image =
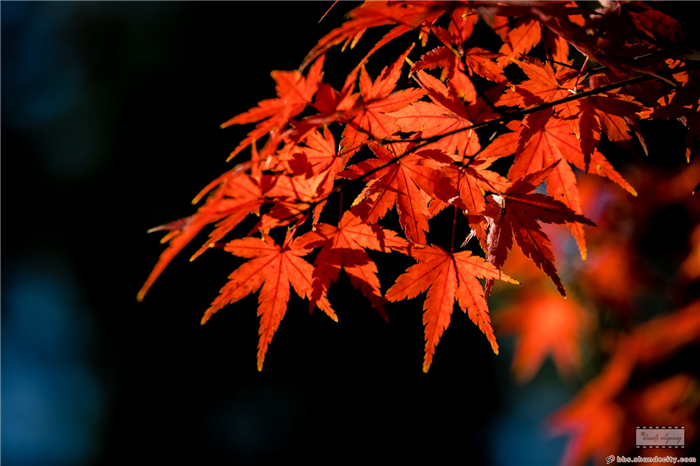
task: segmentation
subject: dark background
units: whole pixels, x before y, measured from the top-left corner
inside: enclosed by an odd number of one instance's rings
[[[202,3],[2,2],[2,368],[2,458],[4,464],[121,464],[130,460],[249,464],[300,461],[331,464],[340,460],[443,463],[450,459],[470,464],[553,464],[560,459],[566,439],[546,437],[540,422],[574,395],[580,384],[561,385],[549,360],[533,383],[515,389],[508,376],[513,341],[499,338],[503,352],[496,358],[482,333],[459,311],[442,339],[429,375],[423,374],[422,298],[388,306],[391,323],[385,324],[343,274],[328,296],[339,315],[338,325],[320,312],[308,315],[306,302],[293,295],[286,315],[270,347],[262,373],[256,371],[257,293],[221,311],[204,327],[199,318],[241,260],[214,249],[190,264],[187,259],[205,238],[199,238],[172,262],[140,305],[134,297],[160,254],[159,234],[145,235],[147,229],[194,213],[190,200],[202,187],[236,163],[225,164],[226,157],[251,127],[219,129],[219,124],[275,95],[270,70],[295,70],[320,37],[336,26],[355,4],[341,2],[317,25],[332,2],[280,3]],[[354,51],[328,53],[325,80],[337,86],[379,36],[368,33]],[[376,256],[384,291],[411,261],[395,254],[387,258]],[[373,77],[407,46],[405,41],[370,60],[368,70]],[[445,225],[436,227],[430,240],[440,243]]]

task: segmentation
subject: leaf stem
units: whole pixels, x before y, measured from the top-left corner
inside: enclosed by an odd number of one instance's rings
[[[339,214],[338,223],[339,225],[342,218],[343,212],[343,194],[341,191],[339,194]]]
[[[452,206],[454,207],[454,211],[452,227],[451,240],[451,241],[450,245],[451,249],[450,251],[452,255],[454,252],[455,230],[456,231],[457,212],[458,212],[457,206]]]

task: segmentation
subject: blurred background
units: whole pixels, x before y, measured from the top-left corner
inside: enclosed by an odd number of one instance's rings
[[[386,325],[343,274],[329,296],[341,320],[337,325],[318,311],[309,317],[306,303],[295,296],[269,350],[263,372],[256,371],[257,293],[219,312],[207,326],[199,326],[200,317],[241,260],[215,249],[190,264],[187,257],[199,246],[199,239],[173,261],[140,305],[134,297],[164,248],[146,229],[193,214],[191,200],[200,189],[233,165],[224,160],[250,128],[219,129],[219,124],[275,95],[270,70],[295,70],[320,37],[338,25],[355,3],[341,2],[318,24],[332,2],[112,2],[2,2],[2,221],[2,463],[9,465],[117,464],[131,460],[245,464],[266,464],[284,459],[330,464],[339,458],[362,461],[420,461],[498,465],[557,464],[563,456],[568,437],[551,435],[545,420],[566,404],[601,367],[594,350],[584,346],[596,325],[582,325],[584,370],[561,378],[550,358],[517,385],[511,368],[517,339],[497,333],[502,352],[495,357],[482,333],[459,311],[442,339],[429,375],[423,374],[422,298],[387,307],[392,324]],[[609,304],[615,308],[646,302],[638,321],[672,310],[698,297],[697,275],[690,271],[681,297],[671,293],[675,271],[694,253],[691,232],[698,219],[697,202],[689,206],[674,198],[652,212],[659,218],[635,224],[629,196],[605,180],[590,190],[606,189],[607,196],[593,196],[584,213],[599,223],[612,204],[627,215],[621,236],[636,239],[650,254],[640,261],[653,274],[648,282],[634,284],[632,302]],[[628,159],[674,178],[683,162],[682,127],[668,123],[663,138],[647,135],[651,157],[627,156],[612,145],[603,151],[621,171]],[[565,229],[551,229],[557,249],[560,269],[566,287],[576,283],[580,257]],[[325,79],[336,86],[373,43],[369,33],[355,52],[330,51]],[[404,257],[377,259],[384,291],[412,261]],[[498,285],[490,301],[495,319],[522,297]],[[372,59],[367,67],[373,77],[406,43]],[[647,173],[639,168],[629,180],[640,192]],[[596,297],[583,297],[584,314],[596,309]],[[666,138],[675,131],[680,145],[676,149]],[[588,262],[602,264],[593,247]],[[555,289],[545,279],[542,290]]]

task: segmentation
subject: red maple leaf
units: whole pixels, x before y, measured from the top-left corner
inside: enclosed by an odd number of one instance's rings
[[[391,302],[413,298],[427,290],[427,295],[423,306],[424,312],[423,322],[425,327],[425,353],[423,371],[427,372],[432,362],[436,346],[450,322],[455,299],[461,308],[486,336],[494,352],[498,355],[498,346],[492,329],[483,287],[476,278],[498,279],[512,283],[519,283],[501,272],[478,256],[472,256],[469,250],[451,254],[437,246],[429,246],[423,249],[412,249],[411,256],[418,260],[418,264],[409,267],[405,273],[398,277],[395,284],[387,291],[385,298]]]
[[[629,118],[644,108],[634,102],[632,98],[628,96],[611,94],[606,96],[602,95],[588,97],[577,101],[580,112],[580,134],[581,146],[584,156],[584,164],[586,172],[594,150],[600,141],[601,131],[605,133],[608,139],[629,149],[632,137],[630,133],[630,122]]]
[[[565,291],[556,271],[550,240],[537,222],[558,223],[575,222],[595,226],[592,221],[576,213],[557,200],[539,193],[531,193],[561,162],[557,161],[544,169],[517,180],[502,196],[491,195],[485,212],[489,225],[487,260],[499,268],[503,265],[515,239],[522,252],[550,277],[561,294],[565,296]],[[490,279],[487,283],[487,294],[494,282]]]
[[[498,118],[483,98],[479,98],[474,104],[468,105],[451,95],[448,89],[441,81],[422,70],[416,70],[414,79],[428,95],[432,102],[417,102],[409,107],[391,114],[396,120],[403,132],[420,132],[421,137],[437,139],[436,136],[443,136],[436,141],[421,145],[425,149],[436,149],[441,150],[452,157],[456,162],[461,162],[463,157],[474,155],[481,147],[476,133],[472,128],[473,124]],[[491,98],[500,91],[501,87],[497,86],[485,94]]]
[[[432,69],[436,67],[442,67],[447,78],[451,95],[455,98],[463,99],[468,102],[473,102],[476,98],[476,90],[472,82],[464,72],[465,66],[461,59],[460,54],[454,49],[450,47],[438,47],[423,55],[420,60],[413,66],[412,71],[413,72],[423,69]]]
[[[384,217],[389,210],[396,204],[400,223],[409,241],[423,244],[427,243],[425,234],[429,229],[428,222],[429,216],[428,205],[430,198],[427,193],[435,191],[435,183],[439,181],[439,169],[444,165],[418,152],[405,155],[407,151],[412,149],[412,144],[405,142],[381,146],[374,144],[368,144],[378,158],[364,161],[350,167],[339,175],[354,178],[367,176],[372,179],[358,199],[367,198],[372,200],[371,208],[365,213],[367,222],[371,224]]]
[[[388,317],[384,309],[384,301],[381,294],[376,264],[367,255],[366,249],[388,252],[392,249],[405,248],[407,243],[394,232],[375,225],[364,224],[358,213],[367,208],[367,203],[356,207],[345,213],[337,227],[323,223],[316,224],[314,231],[309,232],[297,239],[297,247],[314,248],[323,246],[315,261],[312,290],[310,297],[310,312],[319,301],[324,302],[331,283],[337,281],[341,268],[344,269],[355,289],[359,288],[363,295],[367,297],[387,323]]]
[[[237,124],[245,124],[259,122],[256,126],[229,156],[228,161],[256,140],[259,140],[266,135],[270,135],[261,153],[265,157],[273,153],[277,148],[282,139],[281,131],[293,117],[302,112],[311,101],[318,88],[322,73],[324,58],[320,57],[310,69],[305,78],[300,71],[273,71],[271,74],[276,83],[277,98],[264,100],[258,103],[258,106],[232,118],[221,125],[222,128]]]
[[[263,192],[264,188],[260,180],[256,180],[242,171],[250,165],[244,164],[228,172],[215,180],[202,190],[195,198],[194,204],[210,191],[213,190],[202,207],[192,216],[151,229],[149,232],[169,230],[168,234],[162,239],[161,244],[169,240],[169,245],[161,254],[158,261],[149,275],[146,281],[138,293],[137,299],[141,301],[159,276],[179,252],[208,224],[218,222],[215,229],[209,234],[209,239],[189,260],[193,260],[221,239],[244,219],[250,212],[257,212],[264,202]],[[270,181],[268,176],[264,182]]]
[[[539,23],[529,18],[525,18],[519,20],[516,26],[511,29],[507,32],[506,39],[501,47],[499,51],[500,56],[498,62],[499,65],[503,67],[507,65],[510,59],[517,58],[521,55],[527,53],[541,41],[541,27]]]
[[[601,374],[583,388],[576,398],[554,414],[548,421],[551,430],[559,434],[570,434],[571,438],[561,463],[567,465],[584,465],[591,456],[601,458],[613,451],[618,451],[622,447],[624,428],[633,428],[631,415],[641,416],[640,421],[650,421],[647,425],[663,425],[689,422],[692,426],[692,412],[680,406],[688,391],[687,378],[681,375],[644,390],[637,396],[631,397],[632,405],[627,404],[622,396],[635,369],[640,366],[645,366],[662,361],[689,343],[698,341],[700,334],[700,300],[672,314],[654,318],[638,327],[632,333],[621,335],[615,343],[613,354]],[[672,413],[669,408],[681,408]]]
[[[411,46],[390,66],[383,69],[379,77],[373,82],[364,67],[360,69],[359,84],[361,97],[353,108],[347,112],[347,123],[341,139],[341,153],[346,159],[351,157],[372,136],[373,141],[389,138],[400,130],[394,118],[388,114],[399,110],[414,102],[424,95],[424,91],[416,88],[393,92],[400,76],[404,60],[413,47]]]
[[[391,114],[396,120],[402,132],[420,132],[422,138],[429,138],[471,127],[473,124],[468,118],[466,111],[458,113],[435,103],[419,101],[414,103],[407,107]],[[451,156],[457,161],[461,161],[464,156],[470,156],[479,151],[480,147],[477,134],[474,130],[466,130],[442,138],[438,141],[424,145],[422,149],[434,149],[439,150]]]
[[[302,64],[303,69],[317,57],[323,54],[332,46],[343,43],[343,50],[349,45],[352,49],[368,28],[387,25],[398,24],[385,37],[385,39],[379,42],[361,62],[365,62],[372,53],[392,39],[400,36],[425,22],[431,22],[438,18],[446,9],[444,5],[433,4],[421,2],[403,4],[381,1],[365,3],[348,13],[349,20],[323,37],[309,53]]]
[[[513,61],[526,75],[528,79],[517,85],[513,89],[506,92],[499,100],[499,104],[511,106],[519,106],[524,108],[544,103],[556,101],[572,95],[575,89],[575,85],[579,78],[577,72],[564,68],[555,73],[548,62],[543,63],[536,59],[525,58]],[[575,109],[573,101],[559,105],[557,109],[562,109],[565,117],[575,116]]]
[[[346,160],[336,154],[334,137],[325,126],[322,134],[316,129],[308,132],[303,140],[303,145],[295,142],[290,142],[278,152],[278,157],[268,162],[273,168],[282,172],[274,178],[274,184],[266,191],[266,196],[274,200],[275,204],[269,212],[263,215],[255,230],[266,232],[275,227],[285,225],[294,220],[304,220],[306,211],[312,204],[317,205],[314,209],[314,223],[316,223],[325,204],[325,200],[332,191],[337,174],[345,165]]]
[[[450,204],[455,205],[462,209],[469,218],[482,214],[486,206],[484,192],[499,193],[504,193],[510,188],[511,184],[507,179],[488,169],[493,160],[483,160],[480,155],[471,159],[466,159],[464,164],[460,168],[453,163],[440,169],[441,181],[435,192],[437,199],[433,200],[429,207],[430,217],[434,216]],[[484,222],[470,222],[473,229],[473,233],[479,241],[483,249],[487,251],[487,235]],[[456,196],[461,203],[456,202]]]
[[[234,303],[255,292],[262,287],[258,299],[258,314],[261,318],[257,359],[258,370],[262,370],[264,359],[269,345],[286,311],[290,293],[290,284],[300,297],[311,297],[313,266],[301,258],[312,250],[300,248],[296,242],[289,244],[290,234],[282,247],[278,246],[270,236],[263,235],[262,239],[250,237],[228,242],[224,249],[236,256],[251,259],[242,265],[230,275],[228,283],[220,290],[220,294],[206,311],[201,320],[202,325],[208,321],[212,315],[225,306]],[[338,318],[326,299],[320,299],[315,303],[336,322]]]
[[[577,214],[582,214],[580,202],[580,198],[575,175],[568,162],[572,163],[579,168],[585,169],[585,159],[581,145],[574,135],[571,126],[564,120],[557,118],[552,118],[527,139],[523,147],[519,147],[514,163],[511,167],[508,174],[509,179],[514,180],[521,178],[541,170],[554,162],[561,161],[550,173],[545,179],[548,195],[561,202]],[[594,149],[592,153],[593,171],[600,176],[607,177],[635,196],[636,192],[611,165],[600,152]],[[588,255],[582,226],[577,223],[567,222],[578,244],[583,260]],[[520,144],[524,141],[521,133]]]

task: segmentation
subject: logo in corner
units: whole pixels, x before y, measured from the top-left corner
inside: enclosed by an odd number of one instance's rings
[[[606,457],[607,464],[609,464],[615,461],[615,457],[614,455],[610,455]]]

